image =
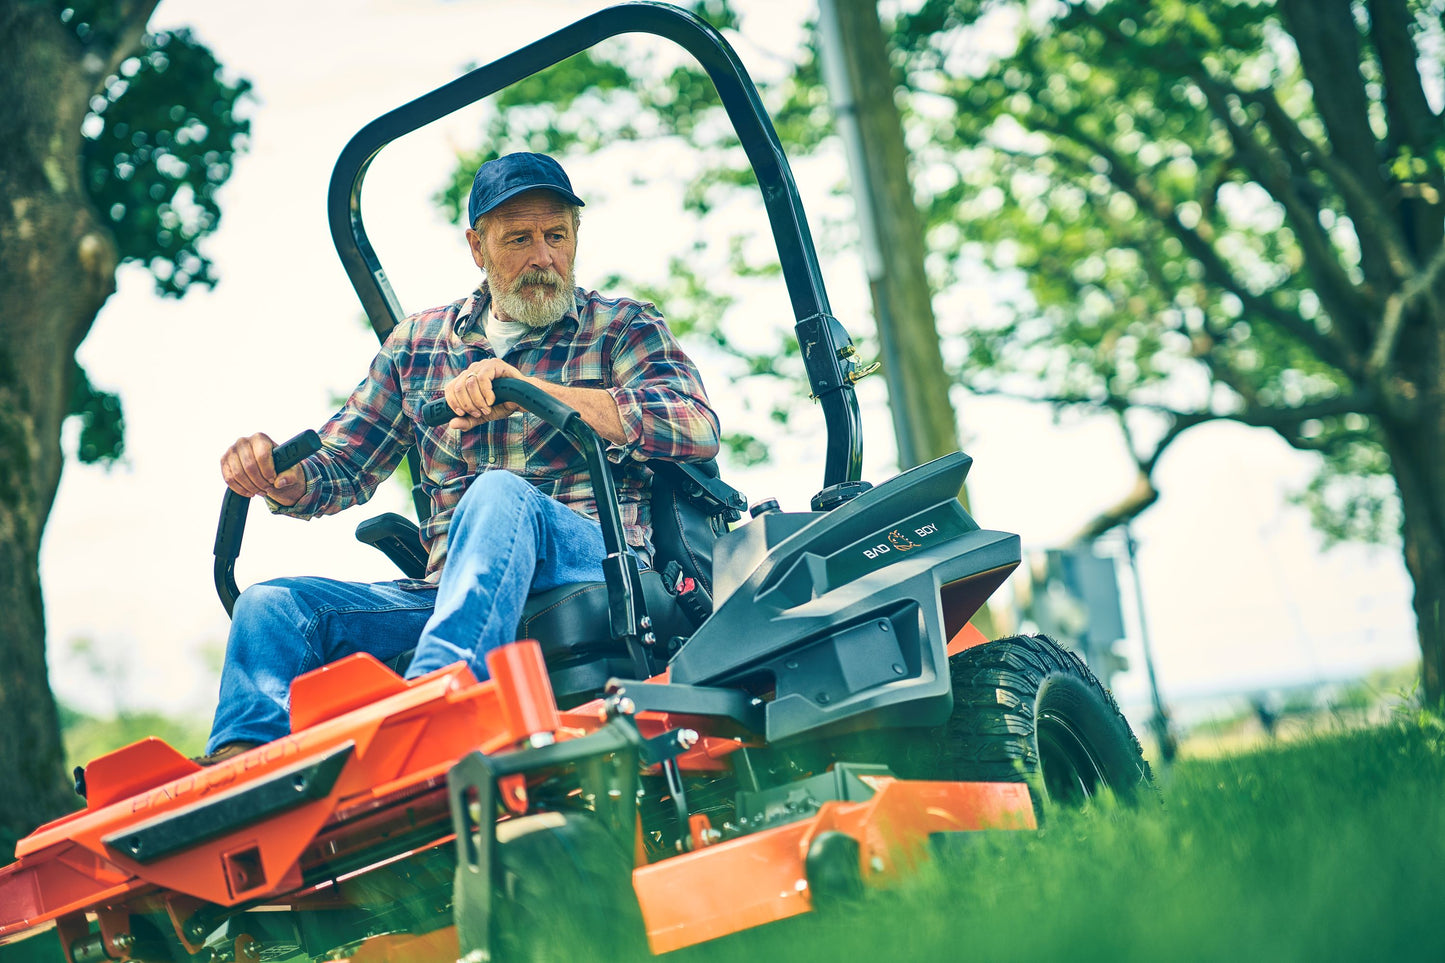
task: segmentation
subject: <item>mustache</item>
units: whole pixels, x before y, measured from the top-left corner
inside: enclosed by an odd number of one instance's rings
[[[518,287],[525,285],[534,284],[552,287],[559,287],[562,283],[563,279],[557,271],[539,269],[527,271],[518,276],[516,283]]]

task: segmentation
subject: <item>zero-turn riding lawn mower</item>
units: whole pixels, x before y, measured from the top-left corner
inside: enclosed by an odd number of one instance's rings
[[[828,438],[823,487],[803,513],[760,502],[741,525],[745,499],[718,478],[715,465],[653,464],[655,567],[642,573],[625,543],[611,475],[597,437],[576,413],[520,381],[500,381],[495,390],[570,439],[589,468],[607,549],[604,583],[565,586],[530,598],[514,643],[490,653],[485,683],[460,664],[409,682],[370,656],[353,656],[296,679],[291,692],[291,735],[204,769],[155,738],[93,760],[77,780],[86,808],[40,827],[16,846],[17,861],[0,871],[0,945],[52,929],[70,961],[277,960],[435,961],[660,954],[810,911],[894,879],[979,829],[1031,829],[1049,805],[1075,803],[1106,789],[1126,798],[1149,787],[1149,767],[1116,704],[1078,657],[1040,636],[987,641],[969,621],[1021,560],[1018,536],[979,528],[956,499],[972,460],[956,452],[872,486],[862,481],[854,347],[830,309],[791,172],[752,83],[727,42],[703,20],[671,6],[631,3],[601,11],[386,114],[360,131],[343,151],[332,178],[328,208],[337,249],[379,337],[403,314],[364,231],[358,198],[369,162],[389,142],[619,33],[652,33],[681,44],[707,69],[754,168],[777,245],[811,389],[823,408]],[[413,523],[393,514],[364,522],[357,532],[417,578],[425,565]],[[228,491],[216,540],[216,586],[229,611],[247,503]],[[316,450],[311,431],[277,450],[278,470]],[[449,418],[443,401],[416,412],[419,433]]]

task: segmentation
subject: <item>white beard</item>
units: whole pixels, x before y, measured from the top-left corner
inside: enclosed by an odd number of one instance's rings
[[[560,319],[574,304],[574,279],[570,270],[566,278],[554,271],[532,271],[521,273],[510,289],[493,288],[490,292],[496,309],[502,315],[533,328],[543,328]],[[551,288],[524,290],[527,285],[546,284]]]

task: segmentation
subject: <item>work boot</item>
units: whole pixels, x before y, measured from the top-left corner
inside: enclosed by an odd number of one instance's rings
[[[191,761],[203,766],[212,766],[226,761],[242,753],[258,747],[262,743],[247,741],[237,741],[222,745],[213,752],[191,758]]]

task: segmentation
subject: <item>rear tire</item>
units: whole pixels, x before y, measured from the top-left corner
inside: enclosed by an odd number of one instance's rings
[[[1083,806],[1106,789],[1126,803],[1153,791],[1152,776],[1138,741],[1113,698],[1078,656],[1043,636],[1016,636],[968,648],[949,659],[955,706],[948,723],[909,743],[894,769],[909,778],[1028,783],[1038,815],[1043,816],[1051,805]]]
[[[639,907],[631,882],[632,859],[594,816],[579,812],[550,812],[498,822],[498,887],[494,904],[495,960],[542,961],[589,959],[634,959],[646,951],[645,936]]]

